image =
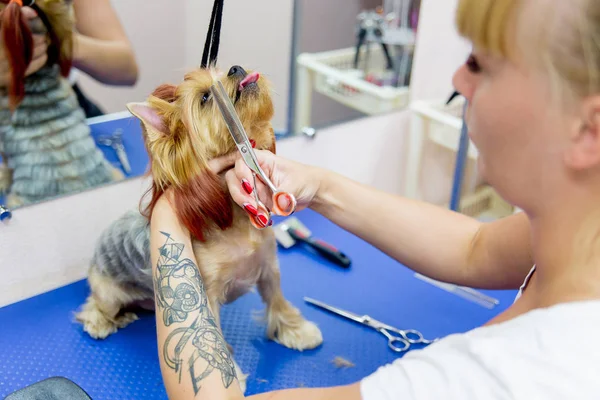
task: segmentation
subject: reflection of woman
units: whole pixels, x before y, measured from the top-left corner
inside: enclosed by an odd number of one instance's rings
[[[138,69],[132,48],[114,10],[111,5],[109,0],[74,0],[74,8],[77,24],[78,33],[75,37],[74,48],[74,67],[77,69],[72,71],[71,77],[74,82],[74,88],[81,106],[89,117],[101,114],[100,110],[84,96],[76,83],[77,70],[80,70],[102,83],[109,85],[130,86],[136,82],[138,75]]]
[[[0,165],[0,192],[6,192],[6,205],[14,207],[80,191],[122,179],[124,175],[106,160],[90,134],[85,118],[101,114],[100,110],[82,94],[79,88],[61,77],[70,71],[72,79],[78,70],[88,74],[101,83],[112,85],[131,85],[137,80],[137,67],[130,44],[108,0],[74,0],[72,4],[76,26],[72,26],[70,15],[71,2],[39,0],[34,4],[28,0],[0,0],[0,133],[0,154],[5,165]],[[34,48],[30,57],[24,50]]]
[[[99,82],[108,85],[130,86],[136,82],[138,75],[138,69],[133,50],[128,40],[124,30],[109,0],[73,0],[73,6],[77,32],[74,36],[73,57],[73,69],[69,77],[81,106],[88,117],[96,116],[102,113],[99,108],[84,95],[76,83],[78,72],[82,71]],[[25,75],[32,74],[44,66],[47,60],[47,41],[43,35],[34,35],[35,48],[32,61]],[[7,60],[3,50],[3,46],[0,46],[0,88],[7,85],[9,72]],[[36,19],[36,12],[27,6],[21,9],[24,18],[31,20]]]

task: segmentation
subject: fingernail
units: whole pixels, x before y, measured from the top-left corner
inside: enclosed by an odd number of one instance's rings
[[[277,203],[279,208],[283,210],[287,210],[291,207],[292,203],[291,198],[290,199],[289,195],[283,195],[279,197],[278,196]]]
[[[261,214],[256,217],[263,226],[267,226],[268,221],[267,217],[264,216],[266,215]]]
[[[253,189],[251,185],[247,180],[243,179],[242,178],[242,183],[241,181],[242,187],[247,194],[251,194],[253,191]]]
[[[251,215],[255,217],[258,215],[258,211],[257,210],[254,206],[249,203],[244,203],[243,208],[244,206],[245,211],[249,213]]]
[[[250,142],[253,148],[255,148],[256,144],[255,140],[251,139],[250,138]]]

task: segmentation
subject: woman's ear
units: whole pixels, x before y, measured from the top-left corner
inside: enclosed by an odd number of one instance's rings
[[[168,135],[168,130],[162,118],[154,108],[148,102],[131,102],[126,105],[127,109],[136,117],[140,120],[149,140],[153,141],[161,137]]]
[[[576,170],[585,170],[600,167],[600,96],[587,99],[584,105],[582,115],[573,130],[570,143],[565,156],[565,160],[569,168]]]

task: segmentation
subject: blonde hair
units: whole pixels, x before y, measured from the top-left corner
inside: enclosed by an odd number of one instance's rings
[[[534,62],[548,75],[554,95],[558,95],[562,102],[600,93],[600,0],[557,0],[553,1],[511,0],[459,0],[456,16],[456,23],[459,34],[472,42],[475,46],[488,52],[493,55],[513,60],[521,59]],[[535,12],[523,12],[527,6],[535,6]]]

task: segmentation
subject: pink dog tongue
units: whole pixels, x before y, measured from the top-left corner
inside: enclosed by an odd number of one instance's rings
[[[260,76],[258,72],[253,72],[249,74],[240,82],[239,87],[239,89],[242,90],[249,84],[254,83],[256,83]]]

